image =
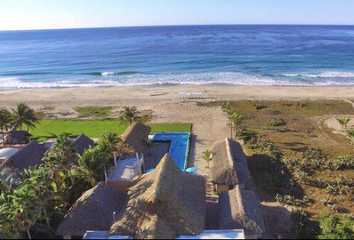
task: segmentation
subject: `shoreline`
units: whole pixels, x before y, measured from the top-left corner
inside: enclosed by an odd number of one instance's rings
[[[11,108],[15,107],[17,103],[24,102],[36,110],[40,110],[46,107],[55,107],[57,113],[64,112],[73,112],[73,108],[80,106],[113,106],[118,109],[124,106],[136,106],[142,110],[146,110],[151,109],[157,105],[173,103],[179,103],[197,101],[221,101],[252,100],[300,100],[335,99],[339,100],[348,99],[354,99],[354,87],[346,87],[342,86],[338,87],[289,87],[269,86],[265,87],[253,86],[186,86],[179,86],[135,87],[105,88],[79,88],[57,89],[40,89],[4,91],[0,91],[0,107]]]

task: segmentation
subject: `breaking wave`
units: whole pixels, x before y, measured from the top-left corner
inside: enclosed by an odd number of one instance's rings
[[[135,86],[173,85],[228,85],[251,86],[354,86],[354,73],[348,73],[332,72],[322,73],[317,75],[311,74],[290,73],[271,76],[269,75],[255,75],[240,73],[229,72],[217,73],[206,73],[154,74],[132,73],[126,74],[114,74],[109,73],[93,76],[90,79],[85,76],[73,76],[62,80],[28,81],[19,77],[10,77],[0,78],[0,89],[4,90],[9,89],[29,89],[52,88],[89,88],[112,87]]]

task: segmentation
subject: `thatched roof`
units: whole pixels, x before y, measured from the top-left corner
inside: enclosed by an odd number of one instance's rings
[[[94,141],[86,136],[85,134],[82,134],[74,140],[74,148],[79,155],[81,155],[92,146],[94,145]],[[49,156],[53,148],[53,146],[46,151],[45,156]],[[76,165],[77,165],[77,163],[73,156],[71,160],[70,159],[71,164]]]
[[[221,229],[244,229],[246,235],[254,235],[261,234],[265,232],[265,226],[262,214],[258,197],[256,196],[254,192],[245,190],[238,185],[234,190],[224,193],[220,196],[219,203],[219,215],[220,225]]]
[[[150,127],[145,125],[140,122],[138,122],[128,127],[128,128],[121,136],[124,146],[130,149],[128,150],[134,154],[136,153],[143,154],[145,148],[144,141],[148,139],[151,129]]]
[[[8,133],[6,138],[5,140],[5,144],[10,145],[16,145],[23,144],[26,136],[32,136],[26,131],[13,131]]]
[[[85,134],[82,134],[74,140],[74,144],[76,152],[77,153],[80,155],[81,155],[88,149],[92,146],[94,145],[94,141],[86,136]]]
[[[83,194],[81,198],[76,201],[57,229],[56,234],[59,236],[73,236],[80,237],[85,235],[86,231],[92,230],[99,231],[108,231],[114,222],[114,218],[113,216],[114,212],[119,213],[125,200],[126,194],[106,186],[104,182],[100,182],[97,186]]]
[[[244,153],[241,145],[238,142],[229,140],[227,137],[227,139],[214,143],[212,149],[213,156],[212,160],[211,177],[211,181],[216,184],[233,186],[246,183],[250,180],[251,176],[248,167],[247,162],[247,158]]]
[[[3,165],[3,167],[17,168],[18,169],[22,172],[27,169],[31,167],[40,166],[38,165],[44,164],[42,160],[47,149],[46,147],[42,145],[35,141],[33,141],[21,149],[16,153],[5,161]]]
[[[131,184],[129,189],[127,201],[118,220],[112,227],[110,233],[112,235],[124,235],[133,236],[138,239],[172,239],[181,235],[198,235],[204,230],[206,213],[206,185],[204,177],[191,175],[182,172],[167,153],[154,171],[134,179]]]

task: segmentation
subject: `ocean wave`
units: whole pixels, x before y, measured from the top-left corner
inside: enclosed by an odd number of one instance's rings
[[[343,79],[350,78],[354,78],[354,72],[325,72],[317,74],[303,73],[295,73],[283,74],[283,76],[288,77],[293,77],[312,78],[345,78]]]
[[[127,71],[123,72],[97,72],[91,73],[88,75],[101,76],[122,76],[129,75],[142,74],[144,73],[133,71]]]
[[[172,85],[227,85],[250,86],[354,86],[354,80],[349,77],[348,73],[344,74],[332,73],[332,75],[326,73],[321,76],[334,76],[336,77],[314,78],[310,78],[306,80],[302,79],[296,79],[298,74],[282,74],[287,77],[257,75],[253,75],[241,73],[227,72],[222,73],[190,73],[168,74],[147,74],[117,75],[107,75],[107,77],[98,76],[92,79],[88,79],[81,76],[79,79],[74,76],[70,79],[55,81],[27,81],[20,78],[0,78],[0,89],[4,90],[9,89],[29,89],[52,88],[89,88],[112,87],[137,86]],[[342,75],[342,79],[337,77]]]

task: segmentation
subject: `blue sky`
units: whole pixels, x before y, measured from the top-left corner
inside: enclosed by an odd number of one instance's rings
[[[354,25],[354,0],[0,0],[0,30],[39,29],[98,27],[133,26],[170,25],[211,24],[337,24]]]

